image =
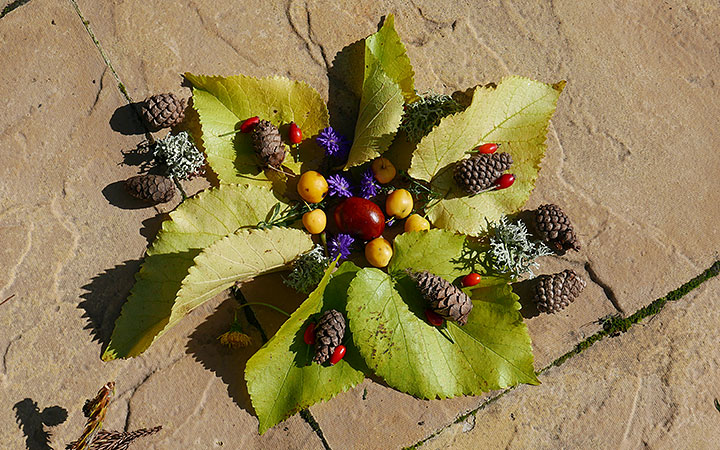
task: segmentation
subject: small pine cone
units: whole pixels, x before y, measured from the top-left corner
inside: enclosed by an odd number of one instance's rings
[[[174,126],[180,123],[184,119],[185,111],[187,104],[187,99],[181,99],[172,93],[165,93],[148,97],[140,106],[141,115],[149,128],[153,131]]]
[[[285,148],[279,130],[270,122],[266,120],[262,120],[257,123],[252,132],[252,140],[255,151],[263,165],[278,168],[282,165],[286,155]]]
[[[456,182],[463,190],[469,194],[476,194],[491,187],[504,172],[509,169],[513,162],[511,155],[504,152],[491,154],[479,154],[460,161],[456,164],[454,172],[454,178]]]
[[[569,219],[559,206],[552,204],[547,204],[539,207],[535,213],[535,226],[538,233],[542,240],[552,248],[559,252],[564,252],[569,249],[577,251],[581,248],[577,239],[572,225]]]
[[[312,361],[321,364],[328,360],[335,350],[341,343],[344,336],[346,324],[343,315],[335,310],[328,310],[322,315],[315,328],[316,341],[315,342],[315,355]]]
[[[535,286],[535,300],[537,307],[540,312],[551,313],[556,313],[568,306],[582,291],[587,283],[572,270],[569,269],[562,272],[550,275],[541,275],[537,277],[537,283]]]
[[[164,203],[172,200],[175,194],[175,185],[171,179],[160,175],[145,174],[132,177],[125,181],[125,187],[128,193],[134,197],[143,200],[154,203]]]
[[[457,287],[440,277],[426,271],[416,272],[408,271],[409,276],[416,282],[423,296],[433,310],[439,315],[448,320],[454,320],[461,326],[466,324],[469,315],[473,307],[472,301],[467,294]]]

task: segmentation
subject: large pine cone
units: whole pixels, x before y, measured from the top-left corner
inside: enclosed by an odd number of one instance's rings
[[[180,123],[184,119],[185,111],[187,104],[187,99],[181,99],[172,93],[165,93],[148,97],[140,106],[141,116],[151,131],[156,131],[160,129],[174,126]]]
[[[552,248],[559,252],[564,252],[569,249],[577,251],[581,248],[577,239],[572,225],[569,219],[559,206],[552,204],[547,204],[539,207],[535,213],[535,227],[542,240]]]
[[[286,155],[285,148],[279,130],[270,122],[266,120],[262,120],[257,123],[252,132],[252,139],[254,148],[256,153],[264,166],[270,166],[278,168],[282,165]]]
[[[567,307],[582,291],[587,283],[572,270],[569,269],[562,272],[550,275],[541,275],[537,277],[537,281],[535,287],[535,300],[537,307],[540,312],[551,313],[555,313]]]
[[[315,328],[315,355],[312,361],[321,364],[328,360],[335,350],[341,343],[344,336],[346,324],[343,315],[335,310],[328,310],[322,315]]]
[[[416,272],[408,271],[409,276],[416,282],[423,296],[433,310],[439,315],[448,320],[454,320],[460,325],[465,325],[473,306],[472,302],[468,295],[460,289],[442,278],[427,271]]]
[[[132,177],[125,181],[125,187],[128,193],[134,197],[142,200],[154,203],[164,203],[172,200],[175,194],[175,184],[171,179],[160,175],[145,174]]]
[[[491,154],[479,154],[460,161],[456,164],[454,172],[454,178],[456,182],[463,190],[469,194],[476,194],[491,187],[504,172],[509,169],[513,162],[511,155],[504,152]]]

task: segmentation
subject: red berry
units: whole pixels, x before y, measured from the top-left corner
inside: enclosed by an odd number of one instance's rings
[[[346,351],[346,347],[343,345],[338,345],[331,356],[329,361],[331,365],[334,365],[342,359],[345,355]]]
[[[481,279],[481,275],[477,273],[471,273],[467,275],[462,279],[462,285],[465,287],[469,287],[474,286],[480,283]]]
[[[444,319],[434,311],[431,309],[426,309],[425,312],[426,317],[429,323],[434,326],[438,327],[442,325],[444,323]]]
[[[243,133],[247,133],[251,132],[254,127],[258,124],[260,120],[258,116],[254,116],[245,120],[241,125],[239,130]]]
[[[314,345],[315,343],[315,323],[310,323],[307,327],[304,333],[304,342],[308,345]]]
[[[479,153],[486,154],[490,154],[495,153],[498,148],[498,145],[494,143],[486,143],[476,147],[476,149]]]
[[[299,144],[302,140],[302,132],[300,128],[293,122],[292,121],[289,127],[289,138],[291,143],[294,144]]]
[[[334,213],[335,221],[340,231],[353,235],[367,241],[374,239],[380,236],[384,230],[385,226],[385,218],[381,210],[376,204],[369,200],[357,197],[350,197],[337,206]]]
[[[495,183],[496,188],[499,189],[505,189],[511,186],[512,186],[515,181],[515,176],[512,174],[503,174]]]

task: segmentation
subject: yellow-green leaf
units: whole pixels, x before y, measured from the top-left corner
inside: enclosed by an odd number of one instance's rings
[[[309,234],[302,230],[276,227],[267,230],[251,229],[241,229],[212,244],[195,257],[193,264],[184,280],[175,300],[170,318],[170,324],[175,323],[196,307],[237,282],[286,266],[299,255],[312,249],[313,242]]]
[[[409,65],[409,60],[405,63],[404,47],[398,48],[402,45],[392,27],[392,19],[379,32],[367,38],[365,42],[365,62],[364,77],[360,107],[355,129],[355,133],[346,168],[360,165],[380,155],[387,150],[394,138],[402,118],[404,101],[402,88],[392,76],[408,86],[408,67],[410,80],[412,82],[412,69]],[[389,75],[382,62],[387,64],[393,75]]]
[[[396,82],[401,89],[406,103],[410,103],[418,98],[414,86],[414,72],[409,57],[407,56],[406,49],[394,27],[394,14],[389,14],[378,32],[366,38],[366,51],[370,51],[382,66],[384,71],[392,80]]]
[[[347,350],[345,358],[333,366],[313,363],[314,347],[304,344],[303,335],[313,315],[332,308],[344,314],[348,287],[359,268],[346,261],[334,274],[335,263],[331,264],[318,286],[264,346],[246,363],[245,376],[252,403],[259,420],[259,432],[263,433],[273,426],[295,413],[320,401],[326,401],[360,383],[364,379],[362,360],[353,345],[349,329],[344,340]]]
[[[273,206],[281,201],[267,188],[256,186],[232,185],[222,185],[218,188],[211,188],[183,202],[170,216],[170,220],[164,222],[153,245],[149,248],[145,260],[136,276],[136,281],[116,323],[110,342],[103,356],[104,360],[136,356],[146,350],[156,338],[160,336],[176,323],[170,321],[171,312],[182,281],[186,277],[195,257],[205,248],[242,227],[252,226],[266,219]]]
[[[320,155],[312,137],[329,124],[328,112],[323,100],[315,90],[303,82],[293,81],[283,77],[256,78],[242,75],[227,77],[194,75],[186,72],[185,77],[193,84],[193,107],[198,111],[202,132],[202,142],[209,165],[223,183],[246,183],[270,186],[274,178],[271,171],[263,172],[253,148],[249,132],[220,136],[237,130],[239,123],[255,115],[278,126],[294,122],[301,128],[305,140],[300,146],[299,152],[288,152],[284,165],[299,174],[301,163]],[[281,127],[281,132],[287,131]]]
[[[477,235],[485,230],[485,219],[496,220],[501,216],[518,211],[527,200],[536,180],[545,149],[545,140],[549,122],[565,82],[549,85],[521,77],[514,76],[504,79],[496,88],[484,87],[475,89],[471,105],[463,112],[447,117],[420,142],[414,153],[409,173],[412,177],[431,182],[434,189],[446,196],[428,211],[428,217],[434,226],[448,229],[470,235]],[[452,178],[453,165],[475,146],[487,142],[501,143],[500,151],[510,153],[514,161],[510,171],[517,177],[514,185],[507,189],[469,196],[457,188]]]

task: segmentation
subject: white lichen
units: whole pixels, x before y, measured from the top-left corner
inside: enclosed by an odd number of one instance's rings
[[[490,247],[487,257],[492,268],[499,273],[509,274],[516,279],[527,273],[530,278],[534,276],[532,269],[539,267],[535,260],[539,257],[552,254],[551,250],[542,242],[532,239],[523,221],[510,222],[503,215],[498,222],[488,222],[488,231]]]
[[[302,293],[309,293],[317,287],[330,263],[330,259],[325,256],[323,247],[317,244],[312,250],[300,256],[293,264],[293,269],[284,281],[286,285]]]
[[[165,138],[157,141],[152,149],[153,155],[158,162],[166,166],[166,176],[176,179],[185,180],[201,173],[202,169],[205,164],[205,158],[202,152],[200,152],[193,142],[189,133],[183,131],[175,135],[169,135]]]

